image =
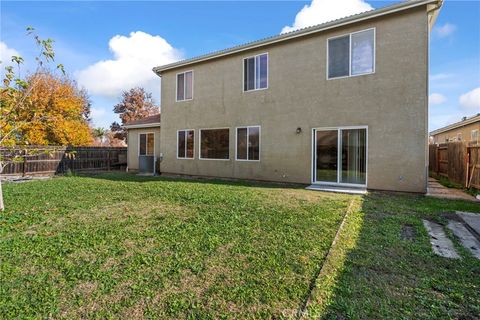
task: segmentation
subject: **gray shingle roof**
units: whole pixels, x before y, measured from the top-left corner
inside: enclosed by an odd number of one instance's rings
[[[125,124],[126,125],[123,126],[127,128],[132,126],[147,125],[151,125],[149,124],[155,125],[159,125],[161,118],[161,117],[160,113],[154,115],[139,119],[131,121]]]

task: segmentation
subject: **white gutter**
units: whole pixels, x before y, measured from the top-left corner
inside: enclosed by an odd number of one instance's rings
[[[124,125],[123,128],[128,129],[146,128],[159,127],[160,127],[160,122],[156,123],[143,124],[131,125]]]
[[[410,0],[397,4],[347,17],[318,25],[271,37],[223,50],[193,58],[184,60],[169,64],[152,68],[153,72],[160,76],[162,72],[173,69],[233,54],[272,44],[297,38],[331,29],[350,24],[378,17],[424,5],[435,4],[438,8],[442,5],[442,0]]]

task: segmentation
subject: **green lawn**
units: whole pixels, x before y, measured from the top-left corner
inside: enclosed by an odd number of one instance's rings
[[[441,212],[456,210],[480,211],[479,204],[456,201],[444,201],[409,195],[372,193],[364,197],[325,193],[272,185],[235,182],[179,180],[142,177],[113,173],[85,177],[61,177],[43,181],[3,185],[7,210],[0,214],[0,318],[203,318],[290,318],[308,301],[305,317],[346,318],[476,318],[480,313],[480,262],[462,251],[463,259],[458,262],[434,256],[421,223],[422,216],[442,221]],[[347,208],[351,208],[336,244],[326,260],[326,256]],[[412,225],[416,236],[414,240],[401,240],[400,231],[404,224]]]

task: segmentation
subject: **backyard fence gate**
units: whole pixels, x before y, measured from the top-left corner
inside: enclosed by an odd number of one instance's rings
[[[480,145],[476,144],[470,144],[467,142],[449,142],[449,143],[429,145],[429,170],[431,174],[447,177],[451,181],[460,184],[465,187],[472,187],[480,189]]]

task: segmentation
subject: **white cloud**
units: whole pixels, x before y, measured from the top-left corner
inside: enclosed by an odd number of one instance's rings
[[[305,5],[297,14],[294,22],[292,26],[285,26],[280,33],[284,33],[296,30],[302,28],[334,20],[340,18],[359,13],[371,10],[374,8],[363,0],[312,0],[311,5]]]
[[[441,94],[437,93],[433,93],[429,95],[429,105],[436,105],[444,103],[447,100],[445,96]]]
[[[457,27],[454,25],[449,23],[445,23],[445,24],[440,26],[436,26],[434,29],[434,33],[439,37],[442,38],[447,37],[451,35],[456,31]]]
[[[461,107],[465,110],[476,112],[480,111],[480,87],[478,87],[460,96],[459,101]]]
[[[437,73],[439,74],[434,74],[430,75],[430,80],[435,81],[448,79],[452,77],[453,76],[452,74],[442,73]]]
[[[0,41],[0,60],[2,63],[2,65],[11,65],[11,57],[14,56],[19,56],[20,54],[15,49],[11,48],[8,47],[7,44],[2,41]]]
[[[90,111],[91,111],[90,116],[92,119],[94,124],[98,126],[99,125],[104,122],[105,119],[104,119],[107,114],[107,112],[106,110],[102,108],[92,107]]]
[[[113,59],[99,61],[76,73],[77,80],[80,85],[86,87],[90,94],[108,97],[118,97],[122,90],[127,90],[133,87],[140,86],[153,93],[160,90],[159,79],[152,71],[153,67],[174,62],[183,58],[181,52],[170,45],[164,38],[157,35],[151,35],[141,31],[131,32],[129,36],[125,36],[117,35],[110,39],[109,43],[109,47],[113,55]]]

